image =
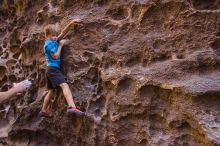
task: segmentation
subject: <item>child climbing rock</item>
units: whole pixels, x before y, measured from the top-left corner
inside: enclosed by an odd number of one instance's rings
[[[51,25],[47,26],[45,30],[45,37],[46,39],[44,45],[44,50],[47,66],[47,70],[46,74],[48,83],[47,84],[48,90],[49,90],[44,100],[43,106],[40,112],[40,116],[50,118],[53,116],[47,112],[48,105],[50,100],[54,93],[54,89],[58,87],[61,87],[64,96],[68,104],[67,112],[73,113],[79,116],[85,115],[83,114],[85,113],[79,110],[81,109],[76,108],[76,106],[74,103],[71,91],[65,79],[63,74],[60,69],[61,68],[60,61],[61,55],[61,51],[63,47],[65,44],[65,40],[62,40],[63,38],[71,28],[72,27],[78,23],[79,23],[79,20],[72,20],[61,32],[57,37],[57,30],[55,26]]]

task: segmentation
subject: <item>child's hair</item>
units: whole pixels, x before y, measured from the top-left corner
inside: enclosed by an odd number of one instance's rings
[[[58,32],[57,27],[56,25],[49,25],[47,26],[46,26],[44,31],[45,33],[45,37],[49,36],[50,35],[57,35]]]

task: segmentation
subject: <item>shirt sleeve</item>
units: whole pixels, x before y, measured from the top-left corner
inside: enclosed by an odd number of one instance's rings
[[[56,42],[59,44],[60,40],[60,38],[57,38]]]
[[[56,52],[56,48],[54,43],[52,42],[50,42],[45,45],[45,50],[51,52],[49,53],[55,54]]]

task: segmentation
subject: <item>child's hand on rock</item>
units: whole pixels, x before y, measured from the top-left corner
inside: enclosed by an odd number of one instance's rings
[[[80,23],[82,21],[79,19],[73,19],[71,22],[72,25]]]
[[[59,44],[63,46],[64,45],[68,42],[67,41],[63,39],[62,41],[61,39],[59,43],[61,43]]]

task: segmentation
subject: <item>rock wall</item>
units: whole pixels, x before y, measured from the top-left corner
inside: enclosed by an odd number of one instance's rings
[[[77,146],[215,146],[220,146],[220,13],[218,0],[50,0],[0,0],[0,88],[4,91],[11,87],[12,83],[24,79],[30,79],[33,83],[32,88],[26,93],[19,95],[7,104],[1,106],[0,117],[0,145],[9,145],[22,146],[26,145],[39,146],[49,145],[54,146],[66,145]],[[63,50],[62,62],[64,71],[75,101],[89,116],[82,119],[67,114],[65,110],[66,104],[60,89],[57,89],[56,95],[51,102],[50,111],[54,114],[54,118],[50,119],[39,118],[38,113],[41,107],[46,91],[45,71],[46,67],[43,51],[44,34],[42,29],[49,24],[54,24],[62,29],[73,18],[79,18],[83,21],[65,37],[71,41]]]

